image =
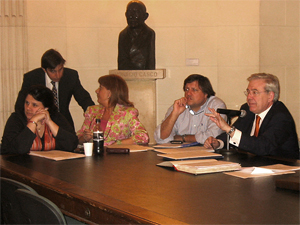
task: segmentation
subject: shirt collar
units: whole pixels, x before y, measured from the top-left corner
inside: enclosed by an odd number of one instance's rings
[[[259,114],[255,114],[257,115],[261,118],[261,122],[263,120],[273,105],[273,103],[271,106],[264,111]]]
[[[192,110],[191,110],[189,106],[186,106],[186,107],[192,115],[198,115],[203,112],[204,112],[207,107],[208,103],[212,98],[213,97],[215,96],[209,96],[211,97],[207,98],[206,102],[203,104],[197,112],[195,112]]]
[[[46,84],[51,84],[52,86],[51,81],[52,81],[49,77],[45,71],[45,76]]]

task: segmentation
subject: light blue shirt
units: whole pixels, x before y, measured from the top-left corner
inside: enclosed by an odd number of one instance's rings
[[[180,114],[175,123],[171,133],[169,137],[165,139],[160,139],[161,128],[161,124],[157,127],[154,133],[154,137],[157,144],[167,143],[174,139],[174,135],[195,135],[196,141],[203,144],[207,138],[211,136],[215,137],[224,132],[214,123],[210,120],[208,116],[205,115],[205,113],[212,113],[208,109],[208,107],[217,110],[217,108],[226,108],[225,104],[222,100],[215,96],[211,96],[201,107],[199,111],[194,113],[197,115],[192,115],[189,111],[189,109],[187,109]],[[168,110],[163,121],[170,115],[173,110],[173,104]],[[226,115],[221,115],[225,120],[227,119]]]

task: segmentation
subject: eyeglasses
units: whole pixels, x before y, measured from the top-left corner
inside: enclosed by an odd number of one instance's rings
[[[253,96],[255,96],[255,97],[264,92],[269,92],[267,91],[263,91],[259,92],[258,90],[248,90],[244,91],[244,93],[246,97],[250,94]]]
[[[194,93],[201,91],[199,90],[201,89],[191,88],[186,88],[185,87],[184,92],[188,92],[190,90]]]

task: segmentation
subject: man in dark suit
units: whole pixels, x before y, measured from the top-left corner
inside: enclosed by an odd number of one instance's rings
[[[48,49],[43,55],[41,59],[41,67],[24,74],[23,83],[16,102],[15,105],[15,110],[18,111],[23,109],[27,89],[33,85],[41,84],[46,86],[56,93],[57,97],[57,105],[59,110],[66,118],[74,128],[74,123],[69,110],[69,105],[73,94],[75,99],[85,112],[88,106],[94,105],[90,95],[83,87],[80,82],[78,72],[75,70],[67,68],[64,68],[65,60],[58,51],[52,49]]]
[[[230,137],[228,142],[242,150],[258,155],[271,155],[292,158],[299,158],[299,147],[295,124],[292,116],[286,106],[279,100],[280,88],[278,78],[271,74],[260,73],[256,74],[252,74],[248,79],[249,83],[245,94],[247,97],[247,103],[240,108],[246,111],[246,117],[239,117],[233,126],[228,125],[224,119],[213,109],[209,110],[213,113],[206,115],[224,131],[227,132],[215,137],[217,138],[210,137],[206,140],[204,146],[208,148],[223,148],[227,140],[227,135],[231,136]]]

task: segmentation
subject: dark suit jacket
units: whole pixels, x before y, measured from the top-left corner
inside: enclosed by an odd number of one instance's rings
[[[282,102],[278,101],[273,104],[273,105],[267,114],[262,123],[260,127],[258,137],[250,136],[251,131],[255,117],[255,114],[249,110],[248,104],[244,104],[241,108],[247,112],[246,116],[242,118],[240,116],[237,120],[233,125],[242,132],[242,136],[238,148],[245,151],[250,152],[257,155],[270,155],[281,156],[291,158],[299,158],[299,150],[298,139],[295,126],[295,123],[290,113],[286,107]],[[216,138],[220,139],[227,143],[226,138],[226,133],[223,133]]]
[[[24,114],[13,112],[9,118],[6,123],[2,139],[1,154],[22,154],[29,153],[32,146],[33,142],[37,135],[31,131],[27,126],[27,119]],[[58,112],[56,112],[51,115],[51,119],[59,126],[58,132],[55,138],[56,142],[55,150],[59,150],[68,151],[72,151],[76,148],[78,143],[78,139],[75,132],[73,128],[62,114]]]
[[[79,79],[78,71],[68,68],[64,68],[63,75],[59,83],[59,91],[58,89],[59,97],[59,107],[60,113],[64,115],[71,125],[74,127],[74,123],[69,110],[69,105],[73,94],[75,99],[85,112],[88,106],[95,105],[91,98],[90,94],[83,88]],[[23,110],[27,89],[33,85],[41,84],[45,86],[45,73],[42,68],[38,68],[24,74],[23,83],[16,102],[15,106],[15,110],[18,111]]]

